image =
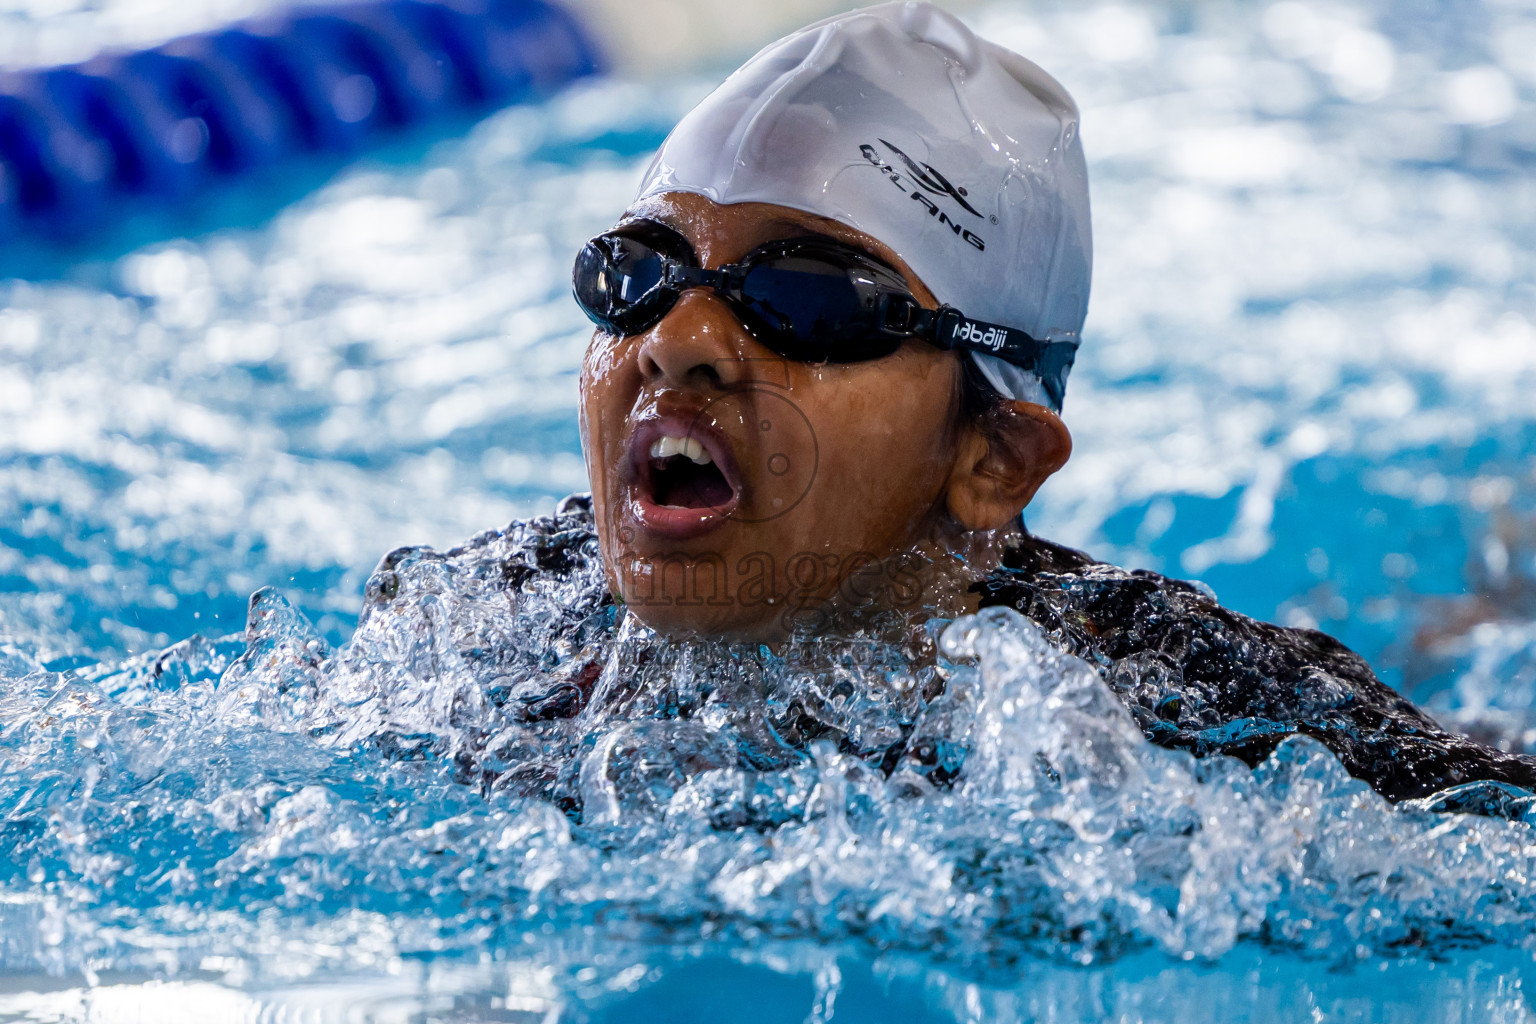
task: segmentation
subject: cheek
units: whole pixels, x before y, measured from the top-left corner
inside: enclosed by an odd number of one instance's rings
[[[614,376],[617,363],[617,339],[597,331],[590,340],[583,358],[580,376],[580,385],[583,403],[585,405],[593,388],[602,386]]]
[[[599,333],[594,336],[583,361],[578,407],[579,430],[588,479],[597,515],[599,535],[604,547],[605,560],[611,561],[616,553],[607,549],[613,540],[612,522],[616,513],[612,499],[618,492],[627,418],[634,396],[634,389],[625,385],[629,376],[622,339]]]
[[[595,329],[590,339],[583,361],[583,372],[598,376],[610,376],[628,356],[632,346],[628,344],[626,338]]]
[[[583,360],[579,384],[578,419],[581,442],[596,514],[596,523],[605,571],[610,589],[619,594],[618,568],[624,561],[624,553],[616,546],[615,513],[611,500],[613,478],[619,465],[619,448],[623,442],[623,425],[626,414],[620,339],[599,332],[594,334]]]
[[[875,519],[907,519],[932,507],[949,475],[953,460],[953,409],[956,398],[955,367],[912,359],[877,369],[858,367],[839,383],[829,375],[814,383],[815,402],[804,403],[820,443],[822,470],[819,481],[825,500],[865,510],[861,520],[878,529]]]
[[[583,445],[587,452],[589,463],[602,457],[604,453],[598,449],[611,442],[613,436],[612,423],[622,423],[627,412],[623,383],[625,375],[622,354],[622,340],[602,333],[595,333],[583,361],[579,385],[579,423]]]

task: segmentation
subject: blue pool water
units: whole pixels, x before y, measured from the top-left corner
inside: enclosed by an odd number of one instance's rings
[[[651,148],[718,77],[718,69],[660,82],[590,82],[542,107],[505,110],[457,138],[403,140],[294,202],[236,194],[184,238],[185,210],[98,250],[7,252],[0,294],[0,763],[0,1020],[174,1019],[689,1020],[1528,1020],[1536,905],[1531,825],[1390,810],[1314,747],[1291,744],[1255,776],[1151,750],[1096,702],[1107,697],[1004,621],[953,636],[983,657],[974,690],[992,782],[923,803],[889,794],[830,752],[752,783],[825,807],[765,832],[715,829],[689,809],[709,785],[673,779],[664,807],[618,794],[611,821],[574,830],[554,807],[466,786],[451,754],[489,757],[502,722],[474,704],[477,676],[453,658],[452,622],[506,630],[459,576],[428,559],[411,570],[397,616],[374,615],[349,645],[377,557],[404,543],[444,549],[585,486],[573,413],[584,321],[565,295],[568,254],[621,210]],[[1042,60],[1080,99],[1093,178],[1098,262],[1088,333],[1066,403],[1077,452],[1029,513],[1035,531],[1114,560],[1204,580],[1238,611],[1333,632],[1449,723],[1512,750],[1536,750],[1536,13],[1530,2],[980,5],[966,15],[982,33]],[[1102,740],[1106,761],[1081,765],[1070,799],[1047,805],[1009,752],[1084,746]],[[127,4],[65,12],[6,10],[10,46],[87,25],[109,40]],[[610,721],[589,742],[645,750],[712,749],[702,732],[627,733]],[[503,641],[520,654],[543,658],[536,608]],[[1008,710],[1051,693],[1066,710],[1033,722]],[[587,793],[617,794],[595,761]],[[248,596],[275,586],[255,610],[247,654]]]

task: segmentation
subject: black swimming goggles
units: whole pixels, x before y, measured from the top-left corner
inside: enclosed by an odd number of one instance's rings
[[[1070,364],[1075,349],[1071,344],[1042,342],[1017,329],[969,318],[948,305],[935,310],[922,307],[898,272],[861,250],[819,235],[771,242],[752,251],[739,262],[714,269],[701,269],[689,243],[677,233],[655,222],[641,221],[590,240],[576,257],[573,273],[573,295],[588,317],[604,331],[625,336],[643,333],[666,316],[685,289],[710,288],[727,302],[748,332],[773,352],[796,361],[844,363],[872,360],[894,353],[908,339],[922,339],[944,349],[962,349],[992,355],[1040,375],[1050,392],[1051,382],[1064,378],[1060,363]]]

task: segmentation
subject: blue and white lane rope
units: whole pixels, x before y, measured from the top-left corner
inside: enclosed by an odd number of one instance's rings
[[[568,10],[544,0],[371,0],[297,8],[135,52],[104,54],[78,65],[0,73],[0,241],[19,236],[67,238],[93,230],[126,208],[175,203],[223,181],[306,154],[349,154],[398,129],[541,97],[600,68],[598,49]]]

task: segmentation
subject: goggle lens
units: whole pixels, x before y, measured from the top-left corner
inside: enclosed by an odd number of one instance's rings
[[[779,354],[804,361],[855,361],[889,353],[900,344],[901,338],[876,338],[879,326],[875,316],[877,297],[873,285],[861,293],[849,268],[809,256],[786,255],[768,259],[751,267],[741,280],[738,308],[751,331]]]
[[[788,242],[748,257],[742,264],[724,271],[693,271],[701,280],[709,277],[752,335],[779,355],[803,361],[860,361],[887,355],[901,345],[902,336],[885,329],[882,298],[896,294],[910,302],[900,277],[854,252],[833,252],[825,244]],[[613,233],[590,241],[578,255],[573,274],[574,295],[591,320],[608,331],[628,335],[647,330],[665,316],[680,294],[680,286],[668,281],[668,267],[692,266],[637,238]]]
[[[601,326],[619,333],[631,333],[659,320],[676,300],[663,286],[668,260],[660,252],[640,240],[626,236],[606,235],[588,242],[578,255],[573,273],[573,287],[576,299],[588,316]]]

